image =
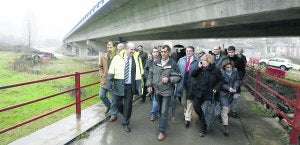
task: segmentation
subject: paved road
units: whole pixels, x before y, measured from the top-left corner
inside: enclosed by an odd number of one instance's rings
[[[152,122],[150,121],[148,115],[150,104],[149,102],[142,104],[135,102],[133,108],[133,115],[131,120],[131,124],[132,129],[131,133],[126,133],[123,129],[122,125],[120,124],[121,120],[121,115],[117,116],[119,117],[117,121],[112,123],[108,122],[103,123],[93,130],[89,132],[89,136],[71,143],[73,145],[157,145],[192,145],[196,144],[207,145],[246,145],[250,144],[243,127],[239,119],[230,118],[230,135],[227,137],[224,136],[222,132],[222,125],[217,121],[212,129],[207,136],[203,138],[198,136],[199,128],[198,124],[199,120],[195,119],[192,123],[190,128],[184,128],[184,121],[182,113],[183,111],[182,107],[178,104],[176,118],[174,122],[169,119],[167,133],[167,138],[163,141],[157,141],[158,129],[158,121]]]

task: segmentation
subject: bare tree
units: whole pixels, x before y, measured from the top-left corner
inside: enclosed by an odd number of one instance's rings
[[[31,41],[32,35],[31,37],[32,33],[32,27],[31,29],[32,25],[32,21],[30,17],[29,18],[27,21],[26,26],[27,30],[27,34],[28,48],[29,50],[31,47]]]
[[[31,12],[27,12],[27,14],[25,16],[25,43],[28,47],[28,49],[31,49],[33,42],[33,36],[36,29],[35,25],[34,27],[35,22],[34,19],[35,21],[34,17],[35,18],[33,13]]]

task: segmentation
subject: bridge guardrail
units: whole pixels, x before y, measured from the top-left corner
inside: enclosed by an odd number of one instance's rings
[[[111,0],[100,0],[91,10],[87,12],[87,14],[83,16],[84,17],[80,19],[80,20],[70,31],[64,38],[65,40],[68,37],[76,30],[85,23],[86,23],[89,18],[94,14],[97,12],[109,2]]]
[[[62,79],[63,78],[74,77],[75,79],[74,84],[74,88],[69,89],[56,93],[36,99],[18,104],[6,107],[0,108],[0,113],[6,111],[20,107],[28,105],[44,100],[52,98],[59,95],[73,91],[75,91],[75,102],[66,105],[48,112],[41,114],[38,115],[24,121],[11,126],[0,130],[0,134],[1,134],[19,127],[39,119],[72,106],[75,105],[76,107],[76,114],[77,118],[80,118],[81,114],[81,103],[94,97],[98,96],[98,93],[87,97],[86,98],[81,100],[81,89],[84,88],[91,86],[96,85],[100,83],[100,81],[90,83],[86,85],[82,86],[81,87],[80,81],[81,75],[98,72],[98,70],[93,70],[91,71],[81,72],[77,72],[73,74],[69,74],[67,75],[49,78],[32,81],[15,84],[3,86],[0,86],[0,90],[19,87],[37,83],[39,83],[54,80]]]
[[[300,130],[300,85],[296,84],[270,74],[267,72],[265,72],[258,68],[255,68],[255,64],[247,67],[247,75],[245,81],[243,82],[245,85],[253,94],[256,102],[260,102],[264,103],[269,107],[273,109],[276,113],[280,115],[279,117],[286,120],[286,121],[292,128],[290,132],[290,136],[289,143],[292,144],[298,144],[298,137]]]

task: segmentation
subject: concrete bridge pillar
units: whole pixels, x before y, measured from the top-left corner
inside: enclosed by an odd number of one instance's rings
[[[77,55],[78,55],[78,50],[77,52],[78,46],[77,48],[76,43],[72,43],[71,46],[71,50],[72,54]]]
[[[84,42],[76,42],[75,44],[75,48],[76,46],[79,50],[78,56],[81,58],[83,58],[87,57],[87,52],[88,52],[87,48],[89,47],[86,43],[86,41],[82,41]]]
[[[93,40],[87,40],[87,45],[91,47],[97,49],[95,50],[99,50],[99,52],[104,53],[105,53],[107,48],[106,47],[106,42],[102,42]]]
[[[93,40],[87,40],[87,45],[89,45],[89,46],[94,48],[99,51],[99,57],[104,53],[105,53],[107,49],[106,44],[106,42],[102,42]]]

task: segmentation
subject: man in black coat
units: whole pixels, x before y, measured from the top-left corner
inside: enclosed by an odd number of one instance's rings
[[[240,63],[241,67],[241,71],[240,69],[241,73],[241,75],[240,76],[242,81],[245,75],[246,71],[247,60],[246,57],[243,53],[243,49],[241,47],[238,51],[238,55],[237,53],[238,56],[241,60],[241,65]]]
[[[238,57],[237,53],[236,55],[236,50],[234,46],[229,46],[227,50],[228,52],[228,56],[227,60],[228,59],[234,63],[234,67],[237,69],[239,76],[240,79],[242,79],[244,74],[245,68],[244,63],[240,57]],[[237,114],[238,103],[238,99],[240,95],[241,91],[240,86],[237,91],[238,92],[234,94],[233,99],[230,110],[231,110],[231,113],[232,117],[236,118],[238,117]]]

